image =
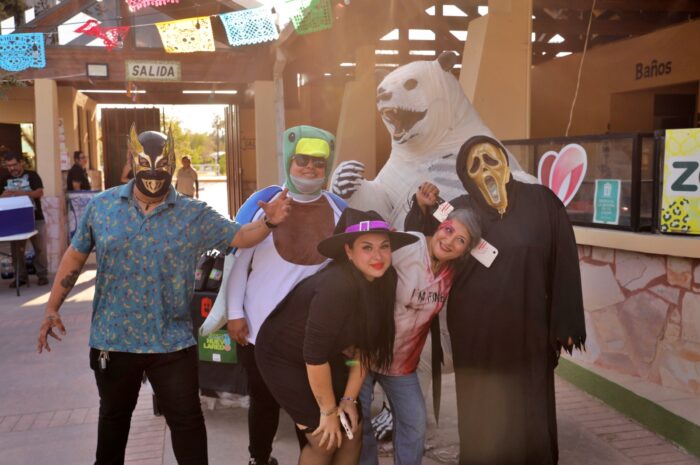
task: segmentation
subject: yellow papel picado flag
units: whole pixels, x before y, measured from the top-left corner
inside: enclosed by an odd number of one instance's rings
[[[210,17],[197,17],[180,20],[156,23],[164,48],[167,53],[186,53],[203,51],[207,51],[211,52],[215,51],[215,47]]]

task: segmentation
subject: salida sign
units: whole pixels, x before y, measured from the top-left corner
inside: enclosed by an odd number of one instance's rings
[[[171,61],[140,61],[126,60],[126,80],[131,81],[154,81],[158,82],[181,81],[181,67],[179,62]]]

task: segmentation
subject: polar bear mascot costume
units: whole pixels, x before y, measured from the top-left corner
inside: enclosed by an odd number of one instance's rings
[[[416,61],[400,67],[388,74],[377,87],[377,106],[383,121],[392,137],[392,150],[389,158],[374,180],[364,180],[364,165],[356,161],[345,161],[339,164],[334,173],[331,181],[332,191],[348,201],[349,206],[365,210],[371,209],[377,211],[397,229],[403,230],[405,217],[410,207],[410,202],[419,185],[425,181],[430,181],[439,187],[441,198],[448,200],[464,194],[464,189],[455,171],[455,164],[458,151],[464,142],[475,135],[486,135],[494,137],[489,128],[484,124],[451,71],[459,58],[452,52],[444,52],[434,61]],[[526,182],[536,182],[535,178],[524,172],[513,156],[509,154],[511,170],[515,179]]]

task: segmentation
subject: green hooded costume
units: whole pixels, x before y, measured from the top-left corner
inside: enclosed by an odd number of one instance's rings
[[[314,127],[305,125],[288,128],[284,133],[283,140],[283,157],[285,172],[285,180],[284,187],[288,188],[293,197],[302,196],[317,196],[326,184],[332,171],[335,153],[335,137],[330,132]],[[292,179],[290,168],[293,155],[303,155],[326,159],[325,175],[322,182],[317,182],[318,186],[310,184],[304,184],[304,180]]]

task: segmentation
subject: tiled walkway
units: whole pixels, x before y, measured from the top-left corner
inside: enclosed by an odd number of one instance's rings
[[[700,465],[700,460],[690,456],[663,438],[647,430],[638,424],[565,381],[557,378],[556,385],[557,410],[560,421],[564,418],[568,418],[574,421],[629,459],[629,463],[642,464],[695,465]]]
[[[96,434],[98,400],[93,378],[87,362],[87,343],[94,272],[82,276],[75,296],[69,298],[62,312],[68,333],[63,342],[53,342],[51,354],[35,354],[36,335],[49,288],[32,286],[19,299],[0,281],[0,439],[0,465],[33,465],[41,463],[68,465],[93,463]],[[624,465],[641,464],[700,465],[700,461],[558,377],[556,384],[562,465]],[[145,386],[134,414],[126,458],[129,465],[170,465],[175,463],[164,418],[153,416],[150,388]],[[245,464],[247,460],[247,443],[246,410],[239,408],[205,410],[208,431],[210,463],[214,465]],[[442,415],[439,427],[431,424],[424,464],[456,463],[457,437],[452,378],[445,376]],[[295,464],[298,451],[290,419],[284,417],[275,445],[275,454],[282,465]],[[382,465],[391,463],[391,457],[382,457]]]

